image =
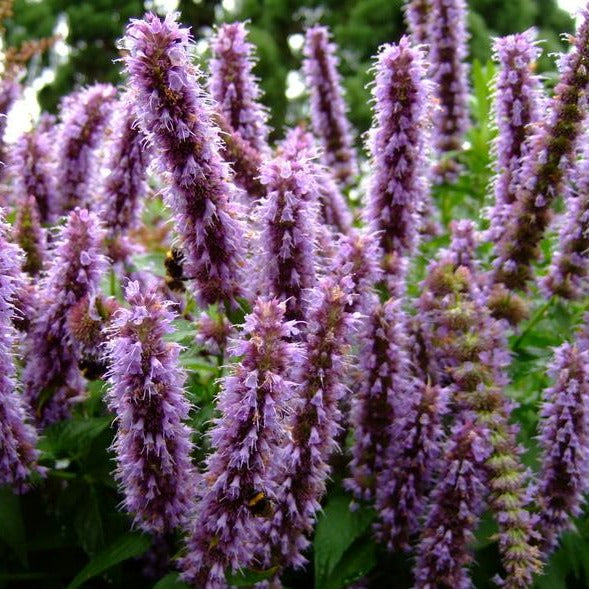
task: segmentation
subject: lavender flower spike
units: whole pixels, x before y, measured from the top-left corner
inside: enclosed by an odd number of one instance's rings
[[[532,131],[533,126],[539,122],[541,117],[542,85],[540,76],[533,73],[533,67],[541,52],[536,41],[536,30],[530,29],[525,32],[495,39],[493,47],[495,60],[499,65],[494,94],[494,112],[498,135],[493,147],[496,159],[495,167],[496,175],[494,182],[494,204],[490,214],[489,240],[496,243],[500,240],[510,217],[510,212],[516,197],[519,171],[529,148],[527,141]]]
[[[424,45],[429,43],[429,31],[432,8],[432,0],[407,0],[404,7],[405,17],[414,45]]]
[[[307,537],[311,531],[324,492],[329,471],[328,459],[335,449],[341,415],[338,404],[344,393],[345,354],[353,323],[353,316],[346,311],[352,302],[350,294],[353,285],[348,277],[337,278],[329,276],[322,279],[311,293],[307,338],[303,350],[305,361],[297,378],[299,383],[297,396],[294,400],[294,415],[291,426],[291,436],[282,450],[279,463],[283,469],[277,469],[281,484],[277,494],[276,507],[270,530],[272,553],[265,555],[266,565],[294,566],[299,567],[305,563],[303,552],[309,543]]]
[[[584,10],[584,19],[574,39],[572,51],[561,58],[560,66],[561,77],[551,101],[550,117],[530,138],[530,148],[523,163],[515,203],[512,208],[510,221],[499,245],[499,256],[495,261],[493,281],[502,284],[511,289],[524,289],[532,276],[531,263],[540,255],[538,246],[551,217],[551,204],[562,191],[564,175],[576,146],[585,112],[583,101],[589,86],[589,10]]]
[[[468,66],[465,60],[467,56],[466,5],[465,0],[432,0],[432,12],[429,23],[429,39],[430,45],[429,60],[431,64],[430,76],[435,83],[435,95],[439,102],[440,107],[434,114],[434,143],[439,161],[435,169],[435,174],[437,182],[449,182],[455,179],[459,171],[458,163],[447,153],[461,150],[464,136],[469,126],[468,93]]]
[[[162,20],[150,13],[142,20],[132,20],[127,29],[125,40],[129,52],[125,59],[134,98],[142,128],[155,147],[160,168],[170,175],[170,185],[164,196],[174,212],[185,251],[185,274],[194,278],[198,302],[203,305],[219,302],[234,306],[236,298],[242,293],[240,280],[243,252],[243,228],[236,218],[231,202],[235,200],[235,189],[229,180],[229,169],[220,156],[218,130],[212,123],[212,110],[197,81],[199,74],[190,57],[191,42],[188,29],[179,26],[173,13]]]
[[[580,351],[576,346],[567,343],[556,350],[549,372],[554,381],[554,385],[545,391],[540,424],[540,445],[542,449],[541,469],[536,498],[539,504],[539,510],[537,527],[541,541],[541,548],[545,556],[554,549],[561,533],[572,526],[572,518],[580,515],[585,493],[589,490],[589,353]]]
[[[260,217],[263,264],[262,276],[264,283],[264,292],[287,302],[286,318],[301,320],[305,315],[305,302],[302,295],[304,289],[313,288],[315,281],[314,252],[314,242],[317,193],[317,188],[311,167],[305,159],[287,158],[280,156],[264,164],[261,171],[261,181],[266,186],[267,196],[260,206],[259,213]]]
[[[36,275],[42,270],[46,253],[46,237],[45,230],[41,227],[40,216],[38,210],[37,199],[31,195],[19,202],[19,208],[15,225],[15,237],[17,242],[25,254],[25,258],[23,262],[22,270],[32,276]]]
[[[84,209],[75,209],[70,214],[58,237],[52,266],[48,270],[47,277],[41,286],[38,316],[34,318],[27,340],[26,361],[23,374],[24,394],[34,411],[34,415],[39,425],[43,426],[68,417],[72,404],[83,399],[85,387],[78,365],[80,355],[78,343],[72,338],[68,325],[68,313],[83,297],[95,295],[106,264],[100,252],[100,246],[103,235],[97,216]]]
[[[117,459],[116,478],[122,486],[125,495],[124,504],[127,511],[132,514],[136,525],[147,532],[162,534],[184,524],[191,509],[196,474],[191,462],[191,431],[186,424],[190,408],[183,389],[185,376],[178,363],[179,345],[165,340],[164,336],[172,331],[171,325],[174,315],[170,310],[171,302],[163,302],[155,292],[142,293],[138,282],[129,282],[125,294],[131,309],[121,308],[115,316],[112,327],[112,337],[107,343],[107,356],[110,367],[108,373],[110,388],[108,395],[108,405],[117,415],[117,432],[113,445]]]
[[[41,223],[47,223],[53,221],[59,204],[55,184],[55,171],[51,158],[52,146],[48,132],[43,129],[40,123],[36,129],[22,135],[15,145],[12,157],[12,173],[14,177],[14,185],[15,201],[20,202],[32,195],[36,198]]]
[[[376,475],[382,470],[386,453],[391,439],[391,426],[399,416],[399,408],[408,400],[412,383],[408,353],[408,342],[405,328],[407,320],[398,300],[389,300],[383,305],[376,303],[368,318],[363,336],[360,357],[360,368],[363,374],[359,389],[353,397],[350,420],[354,435],[350,468],[351,477],[345,481],[345,485],[360,500],[370,501],[374,499]]]
[[[442,416],[447,412],[448,391],[444,388],[415,379],[405,397],[397,400],[397,408],[404,407],[394,422],[390,425],[389,444],[385,451],[380,470],[376,472],[376,495],[375,504],[379,517],[374,526],[376,536],[391,551],[408,549],[410,538],[419,528],[420,519],[425,509],[425,500],[434,476],[438,472],[443,438]]]
[[[303,52],[305,57],[303,68],[311,95],[311,118],[314,132],[320,141],[323,148],[323,163],[334,172],[336,179],[343,185],[349,184],[357,173],[357,164],[341,86],[341,79],[337,69],[339,61],[336,55],[336,45],[330,42],[330,35],[328,29],[322,26],[314,26],[307,30]]]
[[[97,84],[65,98],[62,103],[62,119],[57,142],[59,149],[56,173],[56,185],[59,189],[60,197],[58,213],[68,212],[75,207],[91,207],[93,196],[90,192],[92,186],[96,155],[94,151],[101,139],[113,107],[117,89],[110,85]]]
[[[13,305],[16,287],[14,277],[19,274],[22,255],[18,248],[6,241],[7,227],[2,220],[0,223],[0,321],[1,325],[0,334],[0,396],[0,486],[8,485],[18,492],[27,490],[29,476],[34,472],[42,473],[42,469],[36,464],[39,454],[36,449],[37,435],[35,428],[28,421],[27,409],[23,398],[16,389],[16,372],[13,356],[13,349],[16,339],[16,333],[12,324],[15,310]]]
[[[101,206],[98,210],[106,232],[105,238],[108,255],[113,263],[126,261],[132,249],[127,232],[139,227],[142,204],[147,189],[146,172],[149,155],[145,147],[145,136],[135,123],[136,115],[130,97],[127,93],[121,98],[114,111],[111,125],[112,135],[107,147],[107,160],[105,164],[110,173],[105,179],[100,192]]]
[[[471,421],[456,424],[447,447],[444,452],[444,462],[439,480],[433,492],[431,508],[428,514],[417,551],[417,561],[415,571],[415,589],[445,588],[450,589],[469,589],[472,585],[466,567],[473,559],[469,546],[474,540],[474,532],[484,506],[485,484],[485,473],[483,465],[490,453],[490,448],[487,442],[487,435]]]
[[[232,352],[242,359],[225,379],[219,402],[221,416],[211,434],[212,446],[215,450],[208,460],[206,480],[210,482],[196,511],[187,545],[187,555],[180,560],[184,579],[208,589],[226,587],[225,571],[228,567],[234,570],[248,566],[254,557],[254,546],[263,553],[265,549],[260,545],[268,542],[268,538],[260,538],[262,518],[256,516],[256,507],[259,501],[272,503],[276,492],[274,470],[280,463],[278,456],[287,434],[284,416],[293,394],[294,385],[285,376],[300,361],[298,345],[287,342],[297,330],[293,321],[284,322],[285,304],[273,299],[266,301],[258,299],[251,314],[246,317],[242,337],[233,347]]]
[[[376,82],[373,93],[376,104],[375,122],[370,137],[370,146],[374,164],[374,172],[371,180],[368,212],[371,230],[380,235],[380,243],[384,256],[383,265],[393,291],[396,287],[401,270],[400,258],[412,254],[415,249],[419,226],[418,212],[428,196],[427,173],[427,133],[425,123],[428,117],[428,85],[425,79],[426,71],[422,51],[412,47],[408,37],[402,37],[398,45],[384,45],[380,50],[376,67]]]
[[[252,72],[255,62],[253,57],[254,51],[253,45],[247,41],[247,29],[242,22],[220,25],[212,41],[212,58],[210,62],[211,73],[209,87],[212,98],[217,102],[220,111],[233,131],[239,134],[252,148],[261,153],[269,152],[268,144],[267,109],[260,103],[261,93],[257,80]]]
[[[567,194],[566,199],[567,211],[560,231],[558,248],[555,252],[547,275],[541,283],[547,295],[556,294],[568,299],[578,299],[587,293],[589,270],[589,143],[589,137],[586,133],[583,138],[582,159],[576,162],[575,174],[576,194]]]

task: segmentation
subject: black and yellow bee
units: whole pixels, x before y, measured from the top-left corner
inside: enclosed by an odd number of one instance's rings
[[[108,367],[106,363],[94,358],[82,358],[78,363],[78,367],[85,378],[89,380],[97,380],[103,377],[107,371]]]
[[[184,255],[182,249],[174,245],[167,253],[165,259],[164,264],[166,271],[165,280],[166,284],[170,290],[180,292],[185,291],[184,281],[188,280],[190,278],[184,276],[183,264],[184,262]]]
[[[252,495],[252,497],[248,500],[247,505],[252,514],[257,517],[263,517],[268,518],[272,517],[274,512],[271,501],[264,492],[257,492]]]

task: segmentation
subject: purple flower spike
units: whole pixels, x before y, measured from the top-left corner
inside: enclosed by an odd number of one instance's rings
[[[430,489],[434,475],[439,469],[440,450],[443,438],[442,418],[447,412],[447,390],[435,385],[427,384],[420,380],[415,380],[412,385],[407,396],[397,400],[397,407],[405,407],[396,420],[390,425],[390,440],[381,468],[376,473],[376,496],[375,505],[380,518],[374,526],[377,538],[386,545],[390,551],[409,549],[410,537],[419,530],[419,524],[425,508],[425,500]]]
[[[510,217],[510,211],[515,200],[518,183],[518,176],[529,146],[527,142],[533,127],[541,120],[542,92],[541,77],[532,72],[541,51],[537,44],[535,29],[530,29],[522,33],[494,39],[494,59],[500,65],[494,92],[494,112],[498,135],[494,145],[496,160],[495,166],[496,176],[494,183],[494,204],[490,214],[491,223],[488,234],[490,241],[497,243],[501,238]]]
[[[280,156],[264,164],[261,171],[261,181],[266,186],[267,194],[259,209],[263,258],[263,270],[264,292],[287,302],[286,318],[301,320],[305,315],[305,302],[302,296],[303,289],[313,288],[315,281],[314,252],[314,244],[317,192],[316,183],[311,167],[305,159],[287,158]]]
[[[39,454],[36,449],[37,435],[35,428],[29,423],[26,406],[23,397],[16,389],[16,373],[13,356],[13,349],[16,342],[16,333],[12,324],[15,312],[14,303],[17,284],[13,278],[19,274],[22,255],[18,248],[6,241],[8,227],[0,220],[0,364],[2,368],[0,372],[0,486],[10,486],[15,492],[23,492],[27,490],[30,475],[35,472],[42,473],[42,469],[36,464]]]
[[[109,258],[115,263],[127,261],[133,249],[129,241],[128,232],[139,227],[142,204],[147,189],[146,172],[149,155],[145,148],[145,136],[135,123],[135,111],[129,95],[124,95],[115,108],[111,124],[112,134],[106,148],[107,160],[105,164],[110,173],[104,181],[100,193],[101,206],[98,210],[106,232],[105,239]]]
[[[427,198],[429,187],[425,179],[427,175],[427,134],[425,125],[428,115],[428,85],[424,78],[426,73],[422,51],[411,46],[409,37],[403,37],[397,45],[385,45],[380,49],[376,70],[376,82],[373,93],[376,104],[376,114],[370,141],[370,146],[374,164],[374,171],[371,181],[368,213],[371,230],[380,235],[380,243],[384,256],[383,264],[391,291],[396,291],[402,269],[401,258],[414,252],[419,230],[419,210]]]
[[[317,157],[317,148],[314,136],[300,125],[289,131],[285,139],[279,147],[278,152],[291,159],[309,158],[309,164],[313,170],[317,186],[317,196],[319,203],[321,220],[329,227],[343,234],[348,234],[352,226],[352,214],[344,196],[338,186],[332,173],[324,166],[313,160]]]
[[[37,422],[42,427],[69,416],[72,404],[82,400],[85,393],[85,385],[78,366],[80,355],[78,344],[71,336],[67,320],[68,313],[82,298],[96,294],[106,263],[100,252],[100,246],[103,235],[97,216],[84,209],[75,209],[70,214],[58,237],[52,266],[48,270],[47,278],[41,285],[38,316],[34,319],[27,341],[26,362],[23,374],[24,394],[33,409]]]
[[[341,415],[338,404],[344,394],[345,354],[354,319],[346,310],[352,301],[351,291],[353,287],[352,281],[347,277],[336,279],[331,275],[321,280],[317,287],[311,291],[310,310],[308,316],[307,338],[303,350],[304,362],[296,379],[300,384],[293,404],[294,414],[291,426],[291,436],[282,450],[277,470],[281,483],[277,493],[276,508],[269,532],[273,552],[265,555],[266,565],[291,566],[300,567],[306,562],[303,553],[310,541],[306,538],[310,533],[325,490],[329,469],[328,460],[335,449]]]
[[[62,101],[62,122],[59,130],[57,143],[59,147],[56,172],[56,183],[60,196],[60,201],[57,213],[69,212],[75,207],[92,207],[95,195],[91,191],[95,173],[96,159],[95,149],[101,140],[114,104],[117,89],[110,85],[97,84],[66,98]]]
[[[548,109],[550,116],[529,139],[530,145],[522,166],[519,178],[519,185],[511,211],[511,217],[499,245],[499,256],[495,261],[493,282],[503,284],[510,289],[524,289],[533,275],[531,264],[539,255],[539,244],[551,219],[551,205],[556,197],[563,192],[565,174],[582,130],[581,123],[585,116],[584,100],[589,86],[589,11],[585,9],[583,22],[574,39],[571,52],[563,56],[560,63],[561,76]]]
[[[272,506],[276,493],[274,469],[281,464],[278,455],[287,435],[284,417],[293,393],[294,384],[285,378],[292,367],[300,362],[298,345],[288,342],[297,331],[293,321],[284,321],[286,306],[275,299],[268,301],[258,300],[251,314],[246,317],[241,340],[237,341],[232,350],[235,356],[242,358],[225,379],[219,402],[221,416],[210,436],[214,453],[210,456],[205,477],[209,484],[195,514],[188,542],[187,555],[180,560],[184,579],[199,586],[210,588],[226,587],[225,570],[229,567],[234,571],[249,565],[254,557],[252,545],[259,536],[263,519],[256,516],[261,505],[269,502]],[[256,548],[262,553],[269,549],[259,544],[269,542],[266,537],[256,542]]]
[[[476,249],[480,241],[478,233],[476,229],[476,225],[473,221],[466,219],[455,220],[450,223],[451,235],[451,240],[449,248],[449,259],[451,259],[455,267],[463,266],[469,270],[474,277],[477,274],[479,269],[476,259]]]
[[[466,28],[466,0],[432,0],[432,9],[430,24],[429,41],[430,45],[429,60],[431,64],[430,75],[435,84],[435,95],[439,103],[439,109],[434,112],[434,144],[439,161],[434,171],[437,182],[450,182],[455,180],[459,171],[458,164],[448,152],[461,151],[464,136],[470,124],[468,104],[468,66],[466,62],[468,34]]]
[[[16,202],[22,202],[31,195],[35,197],[41,222],[46,224],[53,221],[59,205],[55,184],[55,171],[53,162],[51,158],[52,144],[49,132],[43,129],[43,120],[36,129],[22,135],[15,145],[12,158],[12,171],[14,178],[14,190]]]
[[[170,310],[171,302],[164,301],[154,292],[141,293],[138,282],[130,282],[125,293],[130,309],[120,309],[115,316],[112,327],[112,336],[107,345],[107,357],[110,365],[108,376],[111,387],[108,394],[108,406],[116,413],[118,427],[113,446],[117,459],[116,477],[123,488],[125,509],[133,516],[136,525],[147,532],[162,534],[184,525],[192,508],[196,473],[191,462],[191,429],[185,424],[191,407],[183,391],[185,376],[178,363],[180,345],[165,340],[165,336],[173,331],[171,324],[175,316]]]
[[[567,211],[560,231],[558,247],[554,254],[548,275],[542,280],[542,285],[547,295],[555,294],[568,299],[579,299],[588,292],[589,256],[589,136],[585,135],[583,139],[582,158],[576,163],[575,174],[576,194],[567,193],[566,199]]]
[[[491,452],[487,440],[488,435],[475,425],[473,421],[456,424],[444,453],[444,458],[441,475],[432,494],[431,507],[426,520],[417,551],[417,559],[415,571],[415,589],[445,588],[460,589],[468,589],[473,586],[466,569],[473,559],[470,546],[474,540],[474,531],[481,515],[484,506],[485,486],[486,482],[484,464]]]
[[[341,86],[341,79],[337,69],[339,61],[336,55],[336,45],[330,41],[330,34],[327,28],[322,26],[315,26],[307,30],[303,52],[305,57],[303,68],[311,95],[311,118],[314,132],[320,141],[323,149],[323,163],[332,170],[337,180],[344,185],[349,184],[357,173],[357,164]]]
[[[211,73],[209,87],[212,98],[218,103],[218,107],[232,130],[240,135],[250,146],[261,154],[269,151],[268,143],[267,110],[260,102],[261,94],[258,82],[252,71],[255,65],[253,45],[247,41],[247,29],[242,22],[220,25],[212,41],[212,58],[210,62]]]
[[[25,254],[22,270],[32,276],[36,275],[42,270],[46,253],[46,238],[45,231],[41,226],[40,217],[35,196],[31,195],[19,202],[19,208],[15,225],[15,237],[17,242]]]
[[[235,300],[242,292],[240,281],[243,252],[243,228],[236,218],[232,203],[236,190],[229,181],[229,169],[221,157],[218,129],[212,124],[213,111],[197,80],[199,74],[189,55],[192,46],[188,29],[179,26],[173,13],[162,20],[152,14],[147,14],[143,20],[133,20],[127,29],[125,40],[129,53],[125,59],[142,128],[156,148],[159,167],[170,175],[170,185],[164,196],[174,212],[185,251],[185,274],[195,280],[195,293],[200,304],[205,305],[220,302],[230,305],[236,304]]]
[[[543,451],[536,500],[539,504],[537,528],[543,553],[547,555],[557,546],[559,534],[572,527],[572,519],[581,514],[585,494],[589,489],[589,352],[580,350],[575,346],[567,343],[556,350],[549,373],[555,383],[545,391],[540,424],[540,445]]]
[[[429,40],[430,21],[432,10],[432,0],[408,0],[404,7],[405,17],[414,45],[421,45],[428,44]]]
[[[354,433],[354,442],[350,467],[351,478],[346,480],[345,485],[360,500],[370,501],[374,499],[377,474],[382,471],[386,453],[391,439],[391,426],[398,417],[399,409],[407,401],[412,383],[408,353],[408,341],[406,331],[407,317],[401,308],[399,300],[390,300],[383,305],[376,303],[370,313],[362,340],[362,346],[360,356],[360,367],[362,374],[358,392],[353,396],[350,420]]]

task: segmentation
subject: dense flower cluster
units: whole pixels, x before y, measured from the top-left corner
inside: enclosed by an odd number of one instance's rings
[[[314,132],[319,139],[323,149],[323,162],[332,169],[336,178],[343,184],[349,184],[357,173],[356,155],[353,148],[349,122],[346,115],[346,108],[342,93],[341,80],[337,68],[339,61],[336,55],[336,46],[331,42],[328,28],[321,26],[315,26],[307,29],[304,51],[305,58],[303,68],[311,95],[311,118]]]
[[[96,149],[99,145],[113,108],[117,89],[109,85],[97,84],[64,99],[62,106],[62,122],[58,131],[58,150],[56,172],[56,185],[59,197],[54,210],[59,214],[67,212],[76,207],[93,208],[95,197],[93,185],[95,181],[96,157]]]
[[[236,297],[242,293],[240,278],[243,247],[242,240],[243,228],[236,218],[232,202],[236,189],[229,181],[229,170],[219,154],[219,132],[212,122],[212,109],[197,81],[198,72],[189,58],[190,39],[188,30],[178,25],[172,13],[163,20],[149,13],[144,20],[133,20],[127,30],[126,41],[129,51],[126,61],[132,90],[142,127],[156,149],[156,157],[163,171],[169,174],[171,184],[166,190],[166,198],[174,212],[185,250],[187,275],[195,280],[197,299],[204,304],[219,302],[234,305]]]
[[[96,215],[85,210],[76,208],[68,217],[67,223],[62,229],[58,237],[52,265],[42,286],[39,298],[41,305],[37,316],[33,319],[27,342],[26,363],[23,375],[24,394],[33,409],[36,421],[43,426],[68,417],[72,404],[83,400],[85,393],[85,384],[78,366],[79,356],[78,343],[71,337],[67,321],[68,313],[81,299],[96,292],[105,267],[105,261],[99,250],[103,234]]]
[[[36,275],[42,270],[45,256],[46,258],[46,236],[45,231],[41,226],[41,221],[38,209],[38,202],[34,195],[30,195],[22,200],[19,204],[20,206],[15,224],[15,237],[17,242],[26,255],[23,261],[22,270],[31,275]]]
[[[415,45],[420,45],[428,43],[429,35],[429,24],[432,8],[432,0],[408,0],[404,7],[407,24]]]
[[[154,292],[142,293],[138,282],[130,282],[126,289],[126,299],[132,308],[117,311],[112,327],[112,336],[107,345],[107,357],[110,365],[108,375],[111,388],[108,394],[108,403],[117,416],[117,433],[113,446],[118,462],[116,475],[125,493],[125,508],[132,514],[137,525],[148,532],[159,533],[170,531],[184,523],[192,506],[195,474],[191,461],[191,430],[185,425],[190,407],[183,390],[184,375],[178,365],[179,345],[164,340],[164,336],[171,332],[172,314],[169,303],[162,303]]]
[[[263,553],[269,549],[269,537],[260,537],[262,530],[260,519],[256,517],[256,504],[274,500],[277,495],[277,482],[272,460],[280,450],[287,434],[284,416],[294,394],[294,384],[288,378],[289,371],[300,362],[298,345],[288,341],[296,331],[295,322],[285,320],[286,306],[275,298],[268,301],[258,300],[252,313],[246,317],[241,337],[232,348],[232,353],[242,358],[231,374],[226,376],[218,405],[222,415],[210,435],[214,451],[207,461],[206,486],[196,512],[188,543],[188,555],[181,560],[184,578],[207,588],[226,587],[225,570],[228,566],[235,571],[251,563],[255,555],[254,548]]]

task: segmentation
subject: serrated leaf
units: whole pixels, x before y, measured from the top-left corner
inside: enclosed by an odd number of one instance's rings
[[[372,511],[362,508],[352,512],[350,508],[351,497],[344,495],[336,495],[329,500],[318,520],[314,543],[315,565],[315,589],[324,589],[328,579],[346,552],[354,542],[358,538],[366,532],[372,522],[374,515]]]
[[[138,533],[130,533],[120,537],[100,552],[81,570],[67,587],[67,589],[76,589],[82,586],[89,580],[99,575],[118,564],[143,553],[149,548],[151,541],[149,537]]]
[[[0,489],[0,541],[4,542],[14,553],[22,564],[26,566],[27,562],[26,533],[21,508],[20,497],[14,494],[9,488]]]
[[[113,420],[112,416],[101,416],[103,417],[80,418],[76,418],[63,422],[58,423],[48,428],[45,432],[43,448],[47,450],[52,454],[57,455],[73,456],[85,451],[89,448],[90,443],[110,426]]]
[[[85,552],[90,555],[94,553],[103,545],[104,541],[103,525],[97,493],[94,489],[91,489],[87,496],[85,501],[80,502],[76,511],[74,523],[75,529],[81,545]]]

